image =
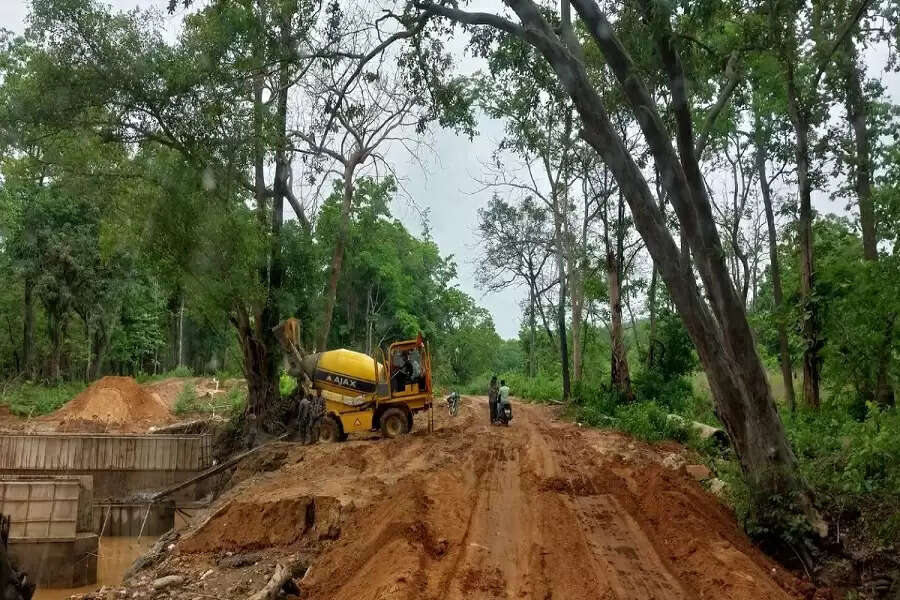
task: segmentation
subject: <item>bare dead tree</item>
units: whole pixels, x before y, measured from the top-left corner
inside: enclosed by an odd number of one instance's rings
[[[479,286],[488,291],[496,291],[513,286],[527,286],[529,295],[527,312],[529,320],[529,369],[532,376],[535,372],[535,347],[536,315],[540,316],[545,332],[551,344],[555,344],[555,339],[547,318],[545,307],[547,294],[559,281],[549,274],[548,264],[554,255],[554,239],[544,210],[528,195],[519,204],[510,204],[495,194],[487,208],[478,210],[478,227],[481,249],[476,276]]]
[[[325,288],[321,322],[317,337],[317,349],[326,349],[346,247],[346,238],[353,209],[354,185],[357,177],[379,168],[393,174],[393,167],[387,156],[393,148],[400,148],[417,160],[425,141],[421,134],[429,118],[428,103],[419,90],[410,86],[404,75],[388,65],[394,56],[385,51],[384,42],[375,44],[372,37],[380,35],[378,29],[361,29],[348,43],[350,49],[376,47],[370,53],[352,51],[347,54],[358,58],[340,58],[329,62],[324,69],[311,75],[303,86],[308,108],[306,120],[289,133],[293,150],[308,156],[322,175],[318,189],[322,188],[322,182],[338,178],[342,188],[341,217],[338,234],[331,261],[329,278]],[[385,38],[394,41],[411,37],[411,29]]]

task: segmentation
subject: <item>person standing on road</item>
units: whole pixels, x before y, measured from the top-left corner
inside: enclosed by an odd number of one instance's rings
[[[497,382],[497,376],[493,375],[490,381],[488,397],[489,397],[489,402],[490,420],[491,424],[495,424],[497,419],[497,405],[499,390]]]
[[[309,398],[305,393],[301,393],[298,405],[298,433],[301,443],[305,445],[309,443],[311,420],[311,403]]]

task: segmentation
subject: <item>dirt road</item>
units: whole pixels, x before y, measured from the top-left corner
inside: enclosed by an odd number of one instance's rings
[[[554,419],[548,408],[517,404],[510,428],[488,426],[486,402],[481,398],[465,398],[460,416],[452,420],[440,411],[436,434],[419,433],[396,440],[357,441],[308,449],[301,457],[285,449],[284,467],[234,489],[230,502],[192,536],[180,542],[182,552],[240,551],[268,546],[307,547],[318,539],[317,552],[303,586],[308,599],[440,599],[489,598],[650,600],[691,598],[780,599],[803,597],[810,590],[755,549],[740,532],[731,514],[687,473],[662,466],[668,454],[670,465],[681,451],[676,445],[652,447],[615,433],[580,428]],[[305,513],[305,522],[291,530],[289,514]]]

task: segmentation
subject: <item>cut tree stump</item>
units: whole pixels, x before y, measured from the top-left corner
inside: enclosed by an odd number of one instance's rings
[[[299,562],[299,558],[295,555],[288,558],[286,561],[277,563],[273,574],[264,587],[248,598],[248,600],[274,600],[278,595],[281,590],[293,577],[295,567]]]

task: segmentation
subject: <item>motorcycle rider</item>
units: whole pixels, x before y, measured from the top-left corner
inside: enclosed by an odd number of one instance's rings
[[[498,392],[497,412],[498,420],[503,412],[507,407],[511,407],[509,399],[510,389],[506,384],[505,380],[501,380]]]
[[[499,392],[499,388],[497,382],[497,376],[493,375],[490,381],[488,397],[489,398],[490,420],[491,424],[496,424],[497,420],[497,404]]]

